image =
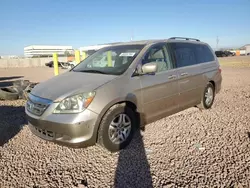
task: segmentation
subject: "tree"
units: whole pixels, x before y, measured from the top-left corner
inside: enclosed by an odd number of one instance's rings
[[[64,54],[66,57],[70,56],[70,52],[66,50],[64,53]]]

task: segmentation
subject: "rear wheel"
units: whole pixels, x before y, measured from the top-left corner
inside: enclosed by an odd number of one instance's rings
[[[200,104],[198,106],[199,108],[204,109],[208,109],[212,107],[214,101],[215,95],[215,89],[213,84],[209,82],[206,87],[203,93],[202,99]]]
[[[104,116],[100,124],[100,127],[98,133],[98,143],[109,151],[114,152],[118,151],[126,147],[130,142],[131,141],[136,128],[136,118],[135,113],[132,109],[128,107],[123,103],[124,104],[119,104],[115,105],[108,110]]]

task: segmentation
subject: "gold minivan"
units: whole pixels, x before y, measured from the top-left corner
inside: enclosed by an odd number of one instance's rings
[[[209,45],[197,39],[177,37],[173,37],[165,40],[156,40],[134,41],[115,44],[103,48],[94,53],[67,72],[36,85],[29,95],[25,108],[28,119],[30,130],[36,135],[46,140],[71,147],[86,147],[98,143],[110,151],[114,152],[124,148],[129,144],[136,130],[141,127],[147,124],[191,107],[197,107],[205,109],[209,109],[213,104],[215,96],[220,90],[222,81],[221,70],[217,58]]]

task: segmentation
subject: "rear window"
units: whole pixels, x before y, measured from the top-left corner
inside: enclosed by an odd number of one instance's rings
[[[209,49],[207,45],[190,43],[179,42],[177,43],[170,43],[171,48],[173,52],[173,54],[175,58],[177,68],[181,67],[194,65],[196,64],[203,63],[207,62],[214,61],[214,56],[210,49]]]

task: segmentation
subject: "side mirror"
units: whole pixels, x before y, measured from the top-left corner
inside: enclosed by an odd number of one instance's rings
[[[147,63],[142,66],[142,74],[154,74],[157,70],[157,63],[155,62],[150,62],[152,63]]]

